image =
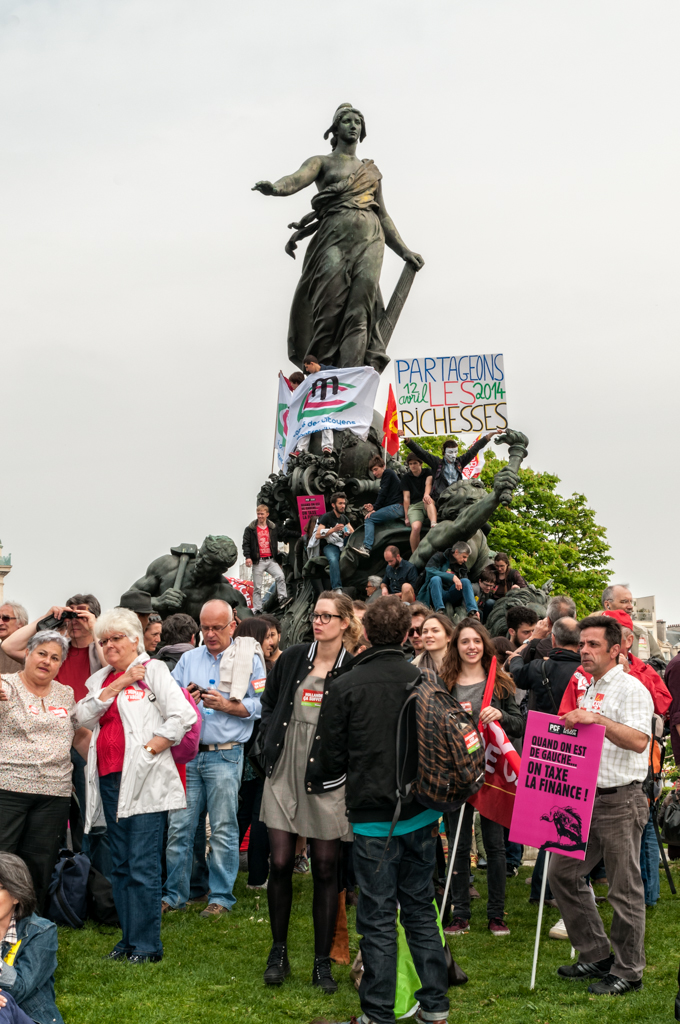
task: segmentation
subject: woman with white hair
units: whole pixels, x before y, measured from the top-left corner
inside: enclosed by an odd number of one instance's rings
[[[85,833],[105,819],[111,848],[113,897],[124,934],[107,958],[115,960],[127,958],[129,963],[156,962],[162,960],[161,926],[161,852],[166,812],[186,808],[185,793],[170,748],[180,743],[197,719],[196,710],[186,699],[163,662],[150,660],[144,648],[143,628],[136,614],[129,609],[117,608],[100,615],[94,631],[108,665],[87,679],[88,694],[77,706],[78,722],[92,731],[87,768],[88,776]]]
[[[43,911],[52,874],[67,827],[72,786],[71,745],[75,743],[86,749],[88,735],[86,729],[77,729],[73,690],[55,680],[67,653],[69,641],[56,631],[46,630],[33,635],[28,642],[26,658],[21,671],[0,676],[0,851],[16,854],[25,861],[33,878],[39,910]]]

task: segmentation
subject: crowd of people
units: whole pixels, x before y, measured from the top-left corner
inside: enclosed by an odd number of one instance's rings
[[[507,608],[507,637],[491,637],[483,624],[500,593],[528,585],[501,552],[472,584],[465,569],[470,547],[461,542],[441,555],[418,596],[413,568],[393,546],[385,551],[385,576],[370,579],[365,601],[354,601],[338,587],[319,594],[311,618],[312,641],[280,650],[281,624],[266,612],[237,621],[228,602],[208,600],[197,622],[188,614],[145,615],[123,606],[103,612],[93,594],[77,594],[32,622],[22,605],[9,601],[0,608],[0,989],[21,1022],[49,1003],[53,1020],[61,1021],[54,1003],[56,928],[48,919],[50,882],[70,824],[71,842],[81,817],[82,848],[110,883],[122,936],[106,957],[136,965],[162,959],[162,917],[199,903],[206,919],[231,913],[242,842],[248,834],[248,888],[267,892],[273,946],[263,970],[265,984],[281,985],[290,971],[288,948],[293,872],[312,866],[314,939],[311,981],[324,992],[335,992],[331,955],[341,904],[355,902],[364,965],[360,994],[364,1024],[392,1024],[397,947],[394,925],[398,902],[420,982],[418,1020],[445,1021],[448,1010],[446,965],[433,901],[434,883],[445,873],[441,829],[451,834],[451,817],[412,800],[404,803],[395,826],[395,741],[399,712],[416,678],[436,678],[480,727],[497,721],[520,753],[528,709],[563,715],[566,725],[600,721],[606,733],[586,862],[553,856],[545,896],[563,915],[558,927],[579,952],[578,960],[558,970],[561,977],[589,980],[592,993],[622,994],[640,987],[644,964],[645,909],[659,898],[658,855],[644,783],[654,714],[670,724],[674,748],[680,745],[680,656],[661,674],[633,653],[632,595],[623,584],[606,588],[602,612],[577,621],[575,603],[567,594],[551,598],[542,619],[527,605]],[[449,906],[441,908],[447,937],[468,933],[476,896],[472,864],[488,873],[487,927],[493,936],[506,936],[505,890],[523,856],[503,827],[466,804],[453,869]],[[251,555],[275,562],[279,544],[265,509],[250,527]],[[342,537],[347,526],[343,495],[335,495],[331,512],[320,519],[322,537]],[[604,872],[614,916],[608,939],[590,885]],[[481,705],[492,657],[498,662],[492,703]],[[545,864],[539,854],[528,899],[537,903]],[[456,624],[444,609],[465,608]]]

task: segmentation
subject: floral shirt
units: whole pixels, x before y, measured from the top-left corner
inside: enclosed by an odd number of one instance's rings
[[[33,794],[69,797],[71,793],[71,778],[72,768],[70,754],[74,733],[78,727],[75,718],[75,702],[73,689],[54,680],[47,696],[39,697],[31,693],[24,685],[18,673],[0,676],[0,682],[9,699],[0,701],[0,789]]]

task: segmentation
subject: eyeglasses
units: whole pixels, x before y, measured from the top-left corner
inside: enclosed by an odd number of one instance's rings
[[[409,629],[408,634],[409,637],[418,636],[422,636],[422,627],[413,627]]]
[[[1,621],[6,623],[10,621],[16,620],[16,618],[17,617],[4,614],[2,614],[1,616],[0,614],[0,619]]]
[[[332,618],[338,618],[342,620],[343,616],[337,614],[323,613],[312,613],[309,617],[309,622],[314,623],[317,619],[323,624],[329,624]]]
[[[114,636],[102,639],[98,641],[99,645],[102,649],[106,647],[110,642],[116,644],[122,641],[122,640],[129,639],[126,635],[114,635]]]
[[[212,632],[217,633],[222,631],[228,627],[230,623],[220,626],[205,626],[201,624],[200,628],[204,635]]]

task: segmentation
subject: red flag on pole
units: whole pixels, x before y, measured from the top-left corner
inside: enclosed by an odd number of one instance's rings
[[[392,386],[390,383],[388,401],[383,426],[384,438],[383,445],[392,457],[398,452],[400,442],[398,434],[398,429],[397,406]]]
[[[485,725],[479,724],[478,729],[485,745],[485,777],[483,787],[475,794],[468,801],[487,818],[509,828],[511,823],[520,765],[520,757],[497,720]],[[490,705],[494,689],[497,661],[494,656],[491,662],[482,704],[482,709]]]

